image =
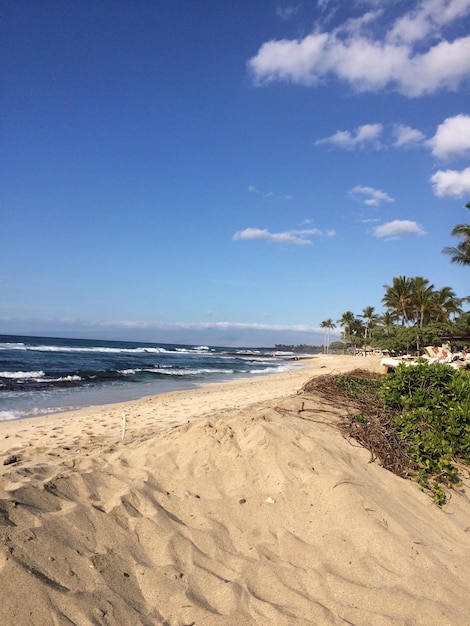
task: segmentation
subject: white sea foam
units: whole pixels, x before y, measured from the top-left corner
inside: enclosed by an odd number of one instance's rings
[[[13,420],[18,419],[22,416],[21,412],[15,411],[0,411],[0,422],[5,421],[9,421]]]
[[[133,348],[98,346],[72,346],[50,345],[36,345],[21,343],[0,343],[0,350],[17,350],[39,352],[49,352],[53,353],[57,352],[68,353],[95,353],[124,354],[134,354],[149,353],[153,354],[168,353],[175,352],[161,347],[149,347],[145,346]]]
[[[257,355],[249,356],[244,355],[244,356],[237,357],[244,361],[253,362],[267,363],[271,364],[273,363],[273,359],[272,358],[268,359],[264,356]]]
[[[182,369],[160,367],[156,368],[141,370],[143,371],[159,375],[182,376],[197,376],[205,374],[232,374],[236,373],[236,370],[230,369],[202,368],[198,368],[190,369],[192,368]]]
[[[26,418],[38,417],[53,413],[59,413],[80,408],[79,406],[52,406],[50,407],[40,407],[26,408],[19,410],[0,411],[0,422],[15,420]]]
[[[14,372],[10,372],[0,372],[0,377],[4,378],[20,380],[23,379],[38,379],[44,377],[45,373],[42,371],[34,371],[24,372],[20,371]]]
[[[128,354],[151,353],[157,354],[162,353],[167,353],[168,351],[162,348],[149,348],[145,347],[133,348],[116,348],[99,346],[93,347],[75,347],[51,346],[43,345],[41,346],[27,346],[24,348],[31,351],[48,352],[81,353]]]
[[[57,378],[43,378],[38,380],[37,382],[51,383],[60,382],[78,382],[82,380],[81,376],[75,375],[70,375],[66,376]]]
[[[295,366],[286,364],[285,366],[275,367],[267,367],[263,369],[254,369],[250,370],[250,373],[255,374],[281,373],[289,371],[291,371]]]
[[[263,354],[258,350],[251,350],[247,349],[245,350],[236,350],[235,353],[238,356],[257,355]]]
[[[196,347],[180,348],[175,348],[175,352],[186,354],[195,353],[206,353],[211,351],[209,347],[207,346],[194,346]]]
[[[44,337],[37,340],[27,338],[24,343],[12,340],[7,344],[0,344],[0,360],[3,373],[0,372],[0,420],[13,419],[61,411],[59,405],[87,406],[138,398],[141,394],[160,393],[177,389],[189,388],[215,380],[226,381],[238,376],[253,376],[291,369],[295,364],[255,349],[251,350],[214,349],[204,345],[188,346],[168,344],[161,348],[158,344],[132,343],[85,342],[69,340],[48,340]]]
[[[172,352],[162,348],[137,348],[133,350],[129,350],[129,352],[133,352],[134,351],[136,352],[153,353],[157,354],[162,353],[167,353]]]

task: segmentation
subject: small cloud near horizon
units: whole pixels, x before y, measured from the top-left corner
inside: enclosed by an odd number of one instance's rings
[[[273,346],[277,343],[316,343],[320,344],[324,329],[308,324],[288,324],[217,321],[195,322],[178,322],[170,323],[155,321],[127,320],[123,321],[108,321],[36,319],[23,320],[0,317],[3,334],[57,337],[111,339],[121,341],[142,341],[156,343],[177,343],[193,345],[203,345],[244,346]]]

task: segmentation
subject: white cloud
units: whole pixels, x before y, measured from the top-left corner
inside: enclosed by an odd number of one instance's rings
[[[299,41],[291,40],[270,41],[263,44],[257,55],[248,61],[248,67],[252,71],[255,82],[259,84],[271,82],[275,80],[289,80],[295,83],[310,85],[314,84],[328,68],[325,64],[325,55],[324,48],[328,43],[329,36],[325,33],[310,35]]]
[[[425,135],[420,131],[409,126],[402,124],[396,124],[394,127],[394,137],[395,135],[394,147],[398,148],[415,146],[422,143],[425,139]]]
[[[387,36],[387,40],[394,43],[403,43],[410,44],[416,41],[419,41],[425,37],[429,32],[431,25],[422,12],[416,12],[407,14],[397,20]]]
[[[67,324],[88,327],[93,327],[98,328],[103,327],[133,329],[150,329],[173,330],[177,329],[198,330],[206,330],[210,329],[229,330],[233,329],[246,330],[263,330],[282,331],[307,332],[318,331],[318,327],[302,324],[287,325],[277,324],[271,324],[252,322],[247,323],[243,322],[214,321],[196,322],[190,322],[186,321],[178,322],[145,321],[141,320],[127,320],[111,321],[107,320],[93,321],[87,321],[76,319],[71,320],[67,319],[53,320],[43,320],[51,324],[57,324],[61,326]],[[10,318],[5,317],[1,317],[0,321],[10,321]],[[39,320],[31,320],[36,323]],[[211,317],[213,313],[209,312]]]
[[[370,147],[374,149],[380,149],[391,147],[399,149],[421,146],[425,146],[431,149],[433,155],[442,159],[453,157],[460,157],[470,153],[470,115],[460,114],[453,117],[446,118],[437,128],[435,135],[427,141],[424,132],[402,123],[396,123],[386,128],[380,123],[370,123],[361,125],[353,131],[345,130],[338,130],[333,135],[315,140],[314,145],[331,145],[343,149],[348,149]]]
[[[288,231],[276,233],[272,233],[266,229],[252,228],[247,228],[241,231],[238,231],[233,235],[232,240],[267,240],[278,243],[297,245],[311,245],[311,236],[321,236],[323,233],[319,230],[315,228]],[[327,236],[334,236],[334,231],[328,231]]]
[[[118,327],[144,329],[151,329],[156,328],[169,330],[176,329],[199,330],[217,329],[222,330],[230,330],[234,329],[243,330],[260,330],[283,331],[306,332],[317,331],[319,328],[303,324],[291,325],[270,324],[218,321],[196,322],[174,322],[170,323],[160,322],[128,321],[121,321],[117,322],[100,322],[99,325],[113,326]]]
[[[384,201],[389,203],[395,200],[385,192],[368,186],[356,186],[351,189],[349,193],[355,198],[361,201],[368,206],[372,206],[379,207]]]
[[[465,115],[461,114],[453,117],[446,118],[443,123],[438,126],[435,136],[427,142],[432,149],[432,154],[437,157],[443,159],[453,156],[458,157],[470,152],[470,115]]]
[[[380,146],[379,139],[383,129],[382,124],[376,123],[370,123],[359,126],[352,134],[350,131],[337,131],[331,136],[317,140],[314,145],[331,144],[341,148],[346,148],[363,147],[366,145],[371,145],[376,148]]]
[[[386,88],[394,88],[406,96],[414,97],[444,89],[456,89],[462,81],[470,76],[470,35],[450,42],[445,39],[442,27],[470,13],[470,0],[425,0],[416,10],[403,14],[392,26],[384,38],[371,35],[376,21],[379,27],[381,17],[385,22],[389,17],[384,10],[363,14],[359,19],[345,21],[342,26],[329,32],[317,30],[302,39],[288,40],[272,40],[262,44],[257,54],[248,61],[248,67],[257,86],[275,81],[286,81],[314,87],[329,75],[345,81],[356,91],[376,91]]]
[[[322,138],[315,141],[313,145],[322,145],[329,144],[339,148],[346,149],[370,147],[374,149],[381,149],[388,146],[396,148],[404,148],[415,147],[425,142],[425,135],[419,130],[404,124],[398,123],[394,124],[391,129],[391,133],[388,138],[383,136],[386,129],[381,123],[369,123],[358,127],[355,131],[339,130],[329,137]]]
[[[398,238],[404,236],[417,235],[421,235],[425,234],[424,231],[416,222],[407,220],[393,220],[393,221],[377,226],[373,231],[376,237],[383,238]]]
[[[14,318],[0,317],[2,328],[12,334],[23,335],[33,327],[42,336],[57,336],[57,331],[70,333],[66,336],[106,339],[155,342],[155,332],[158,331],[159,342],[201,345],[244,346],[272,346],[276,343],[322,343],[323,329],[307,324],[285,324],[229,321],[174,322],[127,320],[121,321],[111,320],[92,321],[76,319],[72,320],[54,319],[19,319],[15,316]],[[309,338],[303,337],[307,333]]]
[[[457,39],[452,42],[443,41],[432,47],[428,52],[414,56],[403,70],[402,76],[397,77],[396,81],[400,92],[411,97],[415,97],[435,92],[440,89],[455,91],[463,80],[470,78],[470,36],[465,38]]]
[[[441,27],[457,19],[465,16],[470,11],[470,0],[425,0],[419,4],[417,8],[397,19],[387,36],[388,41],[403,43],[413,43],[422,40],[432,34],[438,34]]]
[[[317,327],[299,324],[297,325],[278,325],[274,324],[252,323],[221,322],[216,322],[211,324],[192,324],[193,327],[202,328],[216,328],[225,330],[236,329],[259,330],[283,331],[306,332],[311,332],[317,330]]]
[[[470,166],[462,171],[450,170],[439,171],[430,178],[431,182],[434,188],[434,194],[439,197],[451,196],[452,197],[460,197],[466,194],[470,194]]]

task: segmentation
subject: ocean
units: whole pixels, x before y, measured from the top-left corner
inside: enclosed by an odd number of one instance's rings
[[[36,416],[97,405],[134,400],[145,396],[197,387],[207,383],[233,380],[237,378],[285,371],[300,366],[296,362],[285,358],[287,353],[273,353],[273,349],[243,349],[137,342],[105,341],[0,335],[0,421]]]

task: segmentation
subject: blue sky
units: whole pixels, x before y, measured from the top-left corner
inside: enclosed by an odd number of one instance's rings
[[[378,1],[172,0],[99,1],[2,1],[1,129],[0,332],[228,345],[272,345],[276,343],[322,343],[321,322],[350,310],[358,316],[367,305],[381,312],[384,287],[398,275],[426,277],[438,288],[450,285],[460,298],[469,295],[469,270],[452,264],[441,248],[458,243],[449,235],[455,224],[469,221],[465,204],[470,198],[470,0]]]

